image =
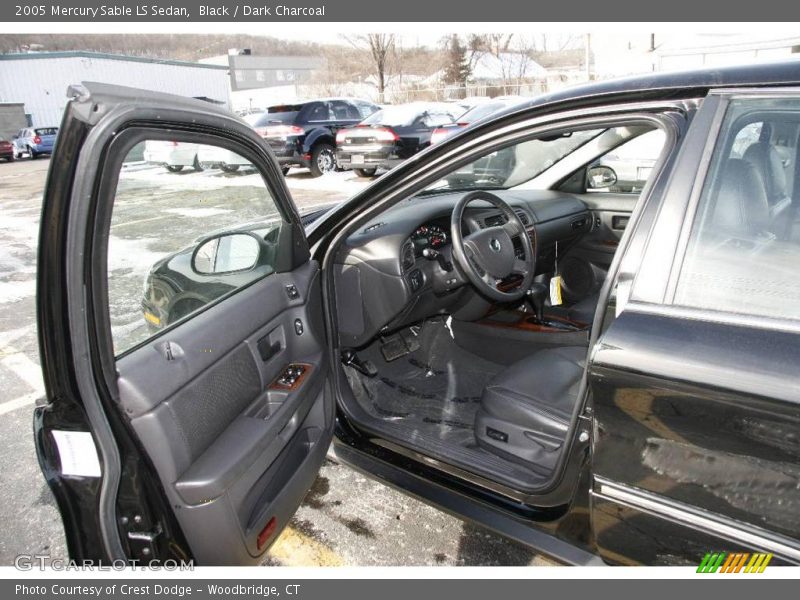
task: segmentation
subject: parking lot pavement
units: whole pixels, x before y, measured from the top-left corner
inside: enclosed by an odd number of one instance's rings
[[[35,326],[35,265],[41,201],[49,160],[43,159],[0,164],[0,390],[0,437],[4,442],[0,450],[0,565],[11,565],[18,554],[42,554],[66,558],[66,548],[59,516],[52,497],[40,473],[32,440],[31,417],[34,401],[43,394]],[[328,461],[300,510],[269,553],[268,563],[297,566],[332,565],[505,565],[552,564],[518,544],[438,511],[334,462]],[[370,183],[346,172],[313,179],[303,170],[293,170],[286,179],[300,210],[346,198]]]

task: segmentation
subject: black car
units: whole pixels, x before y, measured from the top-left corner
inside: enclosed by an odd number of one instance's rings
[[[435,129],[444,125],[455,123],[456,119],[463,109],[456,105],[444,103],[413,102],[408,104],[386,107],[366,118],[355,127],[340,130],[336,136],[336,153],[338,166],[343,169],[353,169],[360,177],[372,177],[379,168],[391,169],[431,144],[431,137]]]
[[[335,147],[335,139],[339,130],[353,125],[379,110],[378,106],[368,101],[348,98],[331,98],[299,103],[271,106],[253,125],[258,134],[264,138],[279,162],[285,175],[291,167],[305,167],[316,177],[336,168]]]
[[[45,193],[38,270],[38,331],[47,396],[33,416],[39,462],[61,511],[71,558],[82,561],[191,559],[206,564],[258,564],[308,492],[332,442],[338,460],[423,500],[571,564],[699,564],[709,552],[770,553],[772,564],[800,563],[800,420],[800,312],[797,155],[800,150],[800,62],[786,62],[647,76],[597,83],[545,95],[470,128],[416,156],[304,228],[273,154],[258,135],[226,112],[204,103],[153,92],[94,84],[71,90]],[[241,251],[223,258],[230,273],[270,267],[117,355],[109,316],[107,250],[116,183],[125,153],[144,137],[163,138],[177,134],[200,143],[220,144],[251,160],[277,206],[279,229],[268,249],[240,235]],[[588,167],[654,129],[664,132],[662,148],[642,190],[615,192],[594,188]],[[502,183],[475,182],[460,189],[447,184],[451,172],[504,148],[514,148],[516,167]],[[216,261],[214,250],[199,257],[204,270]]]

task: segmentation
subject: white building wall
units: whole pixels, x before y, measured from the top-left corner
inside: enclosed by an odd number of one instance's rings
[[[226,69],[216,69],[182,65],[112,59],[97,57],[49,57],[25,59],[0,60],[0,102],[23,102],[27,113],[32,115],[33,126],[58,126],[67,100],[66,92],[69,85],[86,81],[92,81],[176,94],[189,97],[206,97],[223,102],[230,108],[228,73]]]

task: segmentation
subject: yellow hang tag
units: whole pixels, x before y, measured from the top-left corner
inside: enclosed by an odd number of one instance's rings
[[[557,306],[562,304],[562,295],[561,290],[562,282],[562,278],[560,275],[553,276],[550,281],[550,302],[551,306]]]

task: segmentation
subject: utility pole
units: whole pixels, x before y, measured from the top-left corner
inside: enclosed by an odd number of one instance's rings
[[[587,81],[591,81],[591,68],[590,64],[591,56],[591,34],[587,33],[585,37],[585,73]]]

